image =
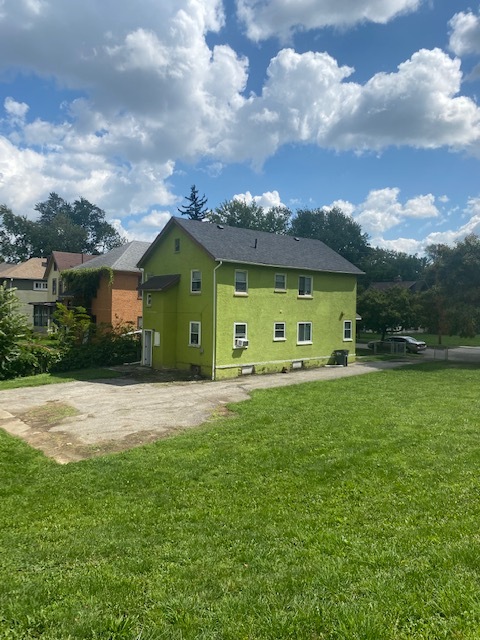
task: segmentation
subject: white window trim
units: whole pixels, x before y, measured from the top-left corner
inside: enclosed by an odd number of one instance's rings
[[[197,348],[200,348],[201,344],[201,322],[197,321],[190,321],[189,326],[189,346]],[[192,340],[192,325],[195,325],[194,324],[198,325],[198,343],[193,343]]]
[[[273,331],[273,341],[281,342],[286,341],[286,323],[282,321],[278,322],[274,322]],[[279,325],[283,325],[283,333],[284,333],[283,337],[276,337],[276,326]]]
[[[310,321],[306,321],[302,322],[297,322],[297,345],[313,344],[313,323]],[[310,325],[310,340],[302,341],[299,340],[299,326],[301,325]]]
[[[234,324],[233,337],[233,349],[237,348],[235,345],[236,340],[239,339],[243,339],[248,340],[248,323],[244,322],[235,322]],[[237,327],[239,326],[245,326],[245,335],[243,336],[237,336]]]
[[[201,294],[202,288],[202,274],[201,270],[197,269],[192,269],[191,271],[190,284],[190,293],[196,295]],[[196,272],[200,274],[199,278],[200,288],[199,290],[193,290],[193,274]]]
[[[347,338],[346,335],[346,324],[349,323],[350,327],[350,336],[353,336],[353,322],[350,320],[344,320],[343,325],[343,341],[346,342],[353,342],[353,337]]]
[[[36,291],[41,291],[48,290],[48,282],[46,281],[34,281],[33,286],[33,290]]]
[[[287,274],[279,272],[278,272],[274,274],[274,292],[277,293],[286,293],[287,289]],[[284,288],[277,288],[276,285],[276,280],[277,276],[283,276],[284,278],[285,284]]]
[[[241,269],[237,269],[235,270],[234,279],[234,295],[237,296],[248,296],[248,271],[246,270]],[[246,290],[244,291],[237,291],[236,287],[237,285],[237,273],[245,273],[246,278],[245,279],[245,284]]]
[[[305,275],[300,275],[298,279],[298,298],[307,299],[312,299],[313,297],[313,276]],[[301,277],[310,279],[310,293],[308,294],[301,294],[300,291],[300,278],[303,278]]]
[[[151,307],[152,301],[152,296],[151,292],[146,292],[146,296],[145,303],[147,307]]]

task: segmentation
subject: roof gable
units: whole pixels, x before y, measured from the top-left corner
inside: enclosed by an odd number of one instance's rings
[[[95,268],[108,267],[115,271],[119,271],[140,273],[140,269],[136,265],[150,246],[150,242],[132,241],[115,248],[104,254],[94,257],[86,263],[80,264],[74,267],[75,271],[87,268]]]
[[[46,260],[45,258],[31,258],[24,262],[17,264],[4,263],[0,264],[0,273],[5,277],[29,280],[40,280],[44,279]]]
[[[96,257],[88,254],[67,252],[53,251],[48,259],[45,277],[47,277],[53,266],[55,263],[59,272],[69,269],[89,261]]]
[[[288,268],[359,275],[363,272],[319,240],[308,239],[216,224],[200,221],[172,218],[139,262],[141,267],[173,226],[179,227],[196,243],[204,249],[214,260],[219,261]]]

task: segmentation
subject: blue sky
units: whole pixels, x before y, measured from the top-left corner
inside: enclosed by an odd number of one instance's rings
[[[480,77],[480,12],[462,0],[139,0],[133,3],[116,0],[0,0],[0,202],[19,214],[35,217],[34,206],[54,190],[69,201],[82,196],[105,209],[108,219],[129,239],[153,240],[195,184],[213,208],[235,196],[267,206],[283,204],[293,209],[338,206],[360,223],[373,245],[420,254],[429,243],[453,243],[469,233],[480,233],[480,110],[477,97]]]

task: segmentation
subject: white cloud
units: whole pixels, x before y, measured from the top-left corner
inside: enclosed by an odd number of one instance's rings
[[[296,30],[316,29],[330,26],[339,27],[350,27],[358,23],[368,21],[378,23],[386,23],[400,14],[417,9],[422,0],[324,0],[315,2],[310,0],[248,0],[237,0],[237,10],[239,18],[244,22],[248,36],[253,40],[257,41],[278,35],[281,39],[287,38]]]
[[[460,57],[468,54],[480,54],[480,16],[475,15],[471,12],[459,12],[453,16],[449,23],[451,30],[449,45],[450,50]]]
[[[7,114],[11,121],[15,123],[23,123],[27,114],[29,107],[26,103],[22,102],[22,103],[15,101],[12,97],[7,97],[4,102],[4,107]]]
[[[425,247],[425,243],[416,239],[408,238],[403,238],[401,237],[394,240],[387,240],[381,237],[371,238],[370,244],[375,247],[411,254],[420,254],[424,253]]]
[[[142,215],[136,216],[125,224],[121,220],[116,220],[116,229],[129,240],[139,240],[152,242],[164,227],[171,217],[171,212],[158,210],[153,209],[146,215]]]
[[[347,201],[339,199],[341,200],[336,200],[329,205],[324,207],[326,210],[330,210],[334,208],[339,208],[343,213],[347,215],[352,216],[355,211],[356,207],[351,203]]]
[[[381,150],[391,146],[410,146],[418,148],[438,148],[444,146],[454,149],[470,149],[477,152],[480,138],[480,110],[472,99],[456,95],[460,89],[462,76],[458,59],[453,59],[438,49],[430,51],[421,50],[399,66],[396,73],[378,73],[364,85],[346,81],[353,72],[352,68],[340,65],[327,53],[309,52],[300,54],[291,49],[283,49],[271,61],[267,71],[267,79],[260,97],[252,96],[236,111],[236,124],[218,144],[216,154],[225,160],[252,160],[258,167],[283,145],[290,143],[312,143],[337,150],[354,150],[358,151]]]
[[[278,190],[275,190],[271,192],[265,192],[261,195],[254,196],[248,191],[244,194],[237,194],[233,196],[233,200],[243,201],[248,205],[252,203],[252,202],[266,210],[276,207],[287,206],[282,203]]]
[[[178,161],[195,162],[203,157],[209,175],[218,175],[226,163],[248,161],[259,167],[284,144],[312,144],[337,150],[369,151],[404,145],[423,148],[445,148],[477,151],[480,134],[480,112],[473,99],[458,95],[462,79],[460,63],[439,50],[417,52],[394,72],[375,74],[365,85],[350,81],[354,68],[340,64],[326,52],[298,52],[285,48],[271,59],[261,94],[245,96],[250,63],[226,44],[208,46],[209,33],[219,33],[225,21],[221,0],[139,0],[135,3],[89,0],[71,4],[60,0],[0,0],[0,69],[22,69],[42,77],[53,78],[60,86],[78,90],[83,96],[66,105],[54,122],[30,117],[29,105],[12,96],[4,102],[5,117],[0,120],[0,163],[2,198],[19,213],[27,213],[53,189],[68,200],[83,195],[120,219],[153,207],[167,207],[175,201],[168,183]],[[285,34],[297,25],[303,28],[353,24],[363,21],[386,22],[402,12],[417,9],[421,0],[326,0],[322,2],[281,0],[241,1],[238,9],[256,17],[257,28]],[[361,212],[374,230],[386,228],[407,217],[434,215],[434,203],[425,195],[403,205],[392,203],[385,214],[373,203]],[[277,191],[251,197],[266,207],[281,203]],[[455,22],[452,32],[461,33]]]
[[[378,240],[383,233],[408,220],[417,219],[429,219],[439,217],[439,212],[435,204],[435,198],[432,194],[420,195],[407,200],[403,205],[399,200],[400,188],[385,188],[370,191],[365,201],[356,205],[345,200],[338,200],[327,206],[327,210],[337,205],[345,213],[354,217],[355,221],[359,223],[364,231]]]

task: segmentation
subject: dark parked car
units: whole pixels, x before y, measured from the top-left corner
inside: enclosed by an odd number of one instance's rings
[[[403,350],[403,344],[407,352],[414,353],[418,353],[425,350],[427,347],[426,343],[418,340],[410,336],[390,336],[381,341],[372,341],[367,344],[368,348],[377,350],[381,349],[391,351],[395,351],[396,344],[398,347],[397,351]]]

